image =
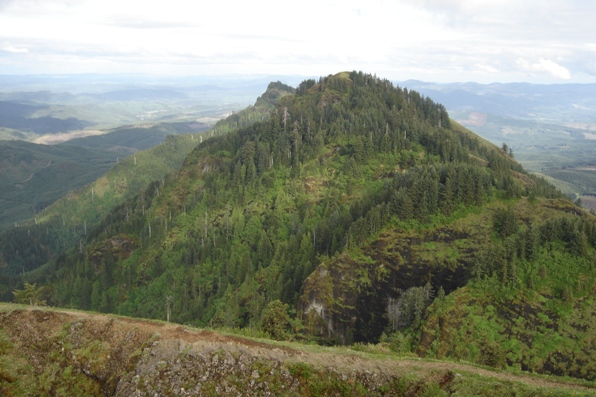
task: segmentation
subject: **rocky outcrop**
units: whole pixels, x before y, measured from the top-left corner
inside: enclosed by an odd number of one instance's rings
[[[389,324],[387,313],[389,303],[398,299],[404,291],[430,283],[435,292],[442,288],[448,292],[464,285],[469,278],[469,270],[475,254],[473,247],[482,244],[482,239],[488,239],[489,232],[473,236],[466,233],[457,225],[431,229],[414,234],[398,230],[384,232],[374,241],[362,248],[362,255],[356,256],[345,254],[319,265],[305,281],[302,295],[297,305],[297,310],[305,326],[305,332],[330,342],[349,345],[355,342],[376,343]]]
[[[213,331],[188,328],[175,324],[89,313],[0,304],[0,396],[122,396],[131,397],[180,396],[387,396],[478,395],[480,389],[496,396],[523,395],[547,396],[556,395],[593,395],[588,388],[558,381],[497,372],[452,362],[423,361],[393,357],[382,346],[358,345],[352,347],[375,353],[376,358],[347,348],[330,349],[296,344],[291,345],[221,334]]]
[[[152,396],[244,396],[312,395],[313,388],[343,395],[360,395],[364,391],[377,395],[397,378],[394,374],[380,372],[366,365],[351,367],[354,359],[343,362],[327,357],[309,356],[298,350],[233,336],[225,336],[211,331],[190,329],[174,324],[136,320],[78,312],[61,312],[31,308],[21,308],[0,314],[0,395],[42,394],[55,395]]]

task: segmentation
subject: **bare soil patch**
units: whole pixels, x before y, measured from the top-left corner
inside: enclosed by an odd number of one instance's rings
[[[81,130],[77,131],[59,134],[48,134],[37,138],[33,141],[34,143],[52,145],[61,143],[73,139],[77,138],[81,138],[89,136],[102,135],[107,133],[107,131],[95,130]]]

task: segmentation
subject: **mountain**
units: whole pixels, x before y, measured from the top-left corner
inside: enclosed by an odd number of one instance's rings
[[[452,117],[481,136],[498,145],[504,142],[514,151],[517,160],[529,171],[545,177],[574,200],[580,198],[585,207],[596,211],[596,175],[594,171],[595,162],[593,154],[596,149],[596,101],[594,84],[569,84],[541,85],[520,83],[498,84],[455,83],[447,84],[429,83],[411,80],[402,83],[409,88],[414,89],[443,103]]]
[[[294,94],[281,97],[269,117],[205,140],[190,152],[179,170],[114,208],[71,251],[24,275],[25,280],[40,286],[45,300],[55,305],[150,318],[170,317],[177,323],[258,329],[272,305],[290,305],[292,318],[281,334],[325,344],[383,343],[397,352],[433,357],[463,359],[482,364],[594,379],[593,365],[591,294],[596,278],[590,266],[595,260],[596,236],[593,216],[573,204],[549,183],[525,172],[509,153],[451,121],[444,107],[414,91],[395,87],[391,82],[360,72],[346,72],[300,83]],[[581,314],[571,315],[575,308],[582,308]],[[545,343],[546,339],[565,343]]]
[[[39,197],[38,189],[44,188],[42,198],[52,194],[50,187],[37,183],[37,178],[30,179],[25,187],[21,188],[18,205],[24,209],[16,214],[20,216],[18,227],[9,227],[0,234],[0,278],[4,277],[0,294],[6,299],[10,299],[10,292],[16,275],[36,268],[74,247],[79,247],[86,234],[117,206],[148,188],[153,182],[155,187],[163,183],[167,175],[176,171],[193,148],[204,139],[225,133],[232,129],[245,127],[268,118],[272,108],[283,96],[293,93],[293,89],[278,82],[271,83],[265,92],[256,100],[255,104],[216,123],[213,129],[202,134],[182,134],[165,136],[163,143],[120,160],[112,158],[113,166],[103,175],[93,181],[81,181],[84,164],[74,163],[69,165],[68,180],[63,180],[63,175],[57,174],[41,181],[62,182],[54,188],[59,190],[52,196],[55,203],[34,213],[29,210],[29,199]],[[157,137],[164,139],[163,132],[179,133],[181,129],[195,128],[196,123],[163,123],[152,127],[134,129],[123,127],[100,137],[105,150],[112,156],[119,155],[123,144],[139,146]],[[56,157],[44,157],[31,162],[39,168],[48,167],[49,161],[63,163],[65,156],[59,157],[55,154],[68,149],[77,156],[83,156],[84,161],[91,161],[90,149],[68,145],[48,146],[12,141],[6,143],[11,147],[29,148],[18,156],[4,156],[6,170],[3,174],[19,181],[24,180],[31,169],[22,170],[23,165],[17,160],[22,157],[31,157],[35,150],[54,153]],[[86,138],[67,142],[77,144],[88,144]],[[8,218],[11,207],[9,202],[3,208]],[[100,167],[94,167],[95,172],[100,173]],[[135,135],[139,130],[142,136]],[[90,146],[102,146],[96,143]],[[82,187],[83,183],[92,182]],[[12,190],[6,189],[7,195]]]

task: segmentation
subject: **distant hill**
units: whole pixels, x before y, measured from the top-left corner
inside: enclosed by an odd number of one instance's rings
[[[414,89],[439,101],[445,105],[452,117],[464,125],[497,145],[505,142],[520,154],[545,153],[562,145],[596,145],[589,131],[596,130],[596,84],[573,84],[543,85],[519,83],[499,84],[495,83],[486,85],[471,83],[436,84],[410,80],[403,83],[406,87]]]
[[[36,106],[19,103],[16,102],[0,101],[0,117],[2,117],[1,121],[4,122],[4,118],[12,116],[17,117],[25,117],[30,115],[43,106]]]
[[[65,145],[61,146],[40,145],[22,141],[0,141],[0,229],[31,218],[69,191],[93,181],[116,163],[116,154],[100,150]]]
[[[168,135],[174,135],[204,132],[212,126],[206,123],[192,121],[190,122],[163,122],[155,124],[126,126],[116,128],[104,134],[68,140],[65,145],[107,150],[119,155],[125,157],[139,150],[145,150],[158,145],[163,142]]]
[[[198,76],[190,77],[164,77],[145,75],[74,75],[14,76],[0,75],[0,139],[34,140],[48,134],[65,134],[85,129],[106,130],[125,125],[152,122],[175,121],[196,121],[205,118],[221,118],[225,115],[243,108],[253,102],[255,97],[261,94],[272,79],[263,76],[229,77]]]
[[[46,107],[42,106],[34,106],[14,102],[0,101],[0,128],[5,128],[42,135],[82,129],[92,124],[91,123],[74,118],[61,119],[47,116],[41,117],[29,117],[35,112]]]
[[[93,97],[103,101],[134,101],[157,100],[161,101],[186,99],[189,97],[182,92],[169,88],[166,87],[162,88],[133,88],[110,91],[105,93],[90,95]]]
[[[431,83],[413,80],[400,83],[404,86],[416,90],[441,102],[451,111],[469,111],[529,120],[565,123],[570,121],[591,123],[596,122],[596,99],[594,95],[596,84],[558,84],[548,85],[521,83],[497,83],[489,84],[467,83]]]

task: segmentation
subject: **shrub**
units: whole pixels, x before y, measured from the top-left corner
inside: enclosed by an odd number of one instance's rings
[[[262,330],[271,336],[274,340],[284,340],[287,336],[286,332],[289,326],[290,318],[288,311],[288,305],[283,303],[279,300],[274,300],[268,304],[264,311],[261,323]]]

